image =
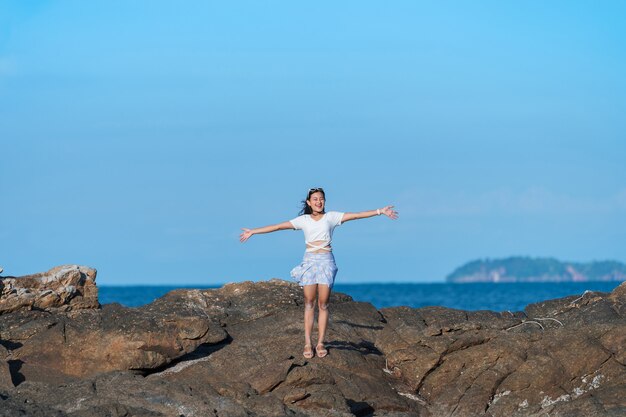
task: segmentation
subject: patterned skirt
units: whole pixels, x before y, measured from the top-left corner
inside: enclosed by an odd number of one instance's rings
[[[338,269],[335,263],[333,252],[319,253],[305,252],[302,263],[291,270],[291,277],[298,282],[300,286],[319,284],[327,285],[330,289],[333,287],[334,282]]]

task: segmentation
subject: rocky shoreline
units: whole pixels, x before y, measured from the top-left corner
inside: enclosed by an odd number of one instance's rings
[[[377,310],[370,303],[354,302],[347,294],[332,294],[327,358],[302,358],[302,293],[296,284],[278,280],[232,284],[214,290],[175,290],[145,306],[130,309],[117,304],[98,304],[95,269],[67,264],[44,273],[18,278],[0,277],[0,416],[148,416],[452,416],[626,416],[626,282],[610,293],[591,292],[530,305],[522,312],[463,311],[440,307],[413,308],[399,307]]]

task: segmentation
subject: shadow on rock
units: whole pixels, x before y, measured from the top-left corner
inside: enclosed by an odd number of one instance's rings
[[[536,415],[592,417],[626,415],[626,283],[609,294],[591,293],[529,305],[524,312],[463,311],[441,307],[376,309],[371,304],[353,301],[349,296],[333,292],[326,338],[329,354],[324,358],[303,359],[303,296],[298,284],[277,280],[231,284],[212,290],[175,290],[145,307],[129,308],[113,304],[98,308],[93,287],[87,300],[79,300],[79,291],[57,285],[63,278],[88,281],[88,269],[62,267],[47,273],[57,287],[48,293],[41,274],[2,283],[0,331],[0,379],[7,380],[0,387],[0,416],[19,415],[22,409],[34,416],[117,417],[132,415],[148,417],[181,416],[385,416],[462,417],[466,416],[517,417]],[[25,290],[31,283],[36,288],[37,298]],[[70,292],[65,305],[57,303]]]

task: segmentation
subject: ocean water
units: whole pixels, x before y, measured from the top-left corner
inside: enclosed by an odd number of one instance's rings
[[[594,291],[609,292],[619,285],[619,282],[587,282],[583,283],[484,283],[462,284],[434,283],[408,284],[384,284],[380,283],[364,284],[336,284],[332,291],[348,294],[356,301],[369,302],[379,309],[396,306],[422,307],[427,306],[442,306],[459,309],[468,310],[522,311],[526,305],[541,301],[573,295],[581,295],[587,290]],[[131,307],[147,304],[170,291],[179,288],[219,288],[215,287],[137,286],[100,286],[99,291],[99,300],[103,304],[116,302]]]

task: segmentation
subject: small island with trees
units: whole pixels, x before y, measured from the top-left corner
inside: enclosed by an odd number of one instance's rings
[[[446,277],[446,282],[452,283],[501,282],[505,283],[514,282],[577,282],[600,281],[626,281],[626,265],[616,261],[594,261],[585,263],[571,262],[565,262],[552,258],[535,258],[518,256],[501,259],[482,259],[471,261],[458,268]]]

